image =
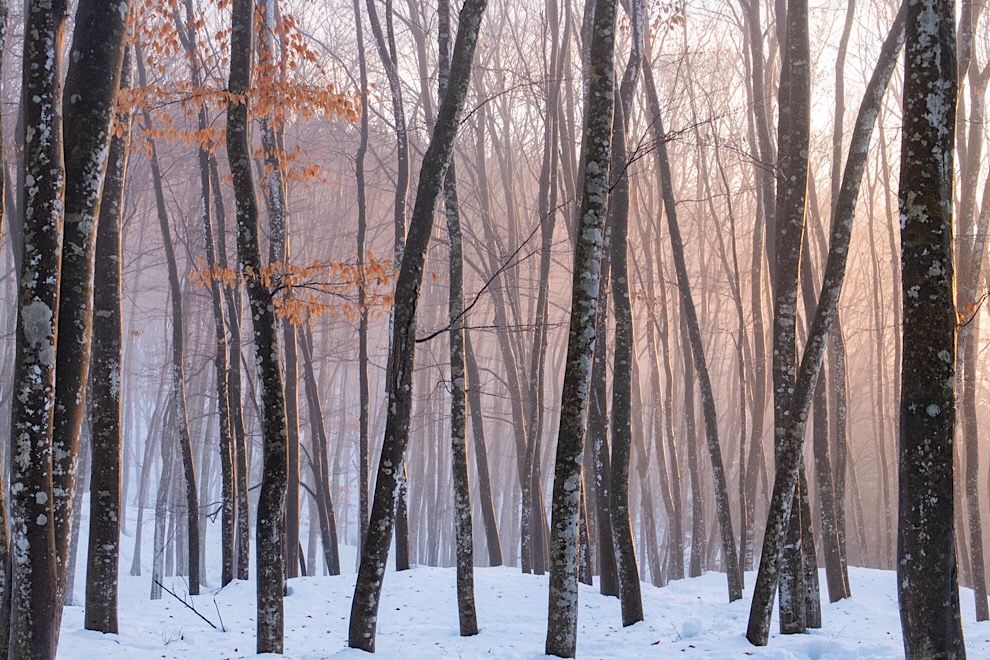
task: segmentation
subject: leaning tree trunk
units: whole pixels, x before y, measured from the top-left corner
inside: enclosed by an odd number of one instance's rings
[[[792,385],[791,406],[778,450],[775,480],[765,533],[761,559],[747,631],[748,640],[756,646],[766,645],[769,636],[770,619],[781,570],[780,558],[799,476],[806,422],[829,334],[829,329],[836,312],[841,291],[856,205],[870,141],[885,89],[895,66],[904,34],[904,16],[902,7],[882,46],[880,55],[868,85],[855,122],[838,201],[833,211],[830,246],[823,275],[822,288],[800,366]]]
[[[23,484],[18,490],[11,489],[9,514],[12,575],[10,641],[9,658],[54,658],[58,640],[57,613],[57,573],[52,496],[52,427],[55,396],[55,359],[63,217],[62,195],[65,178],[63,162],[60,83],[62,67],[61,48],[66,16],[66,3],[62,0],[26,2],[22,90],[23,116],[26,129],[24,145],[24,169],[31,182],[21,191],[24,197],[23,234],[17,308],[16,349],[13,386],[19,395],[12,399],[10,447],[11,465],[10,484]]]
[[[473,563],[474,553],[466,439],[466,410],[464,340],[463,267],[462,238],[454,161],[451,156],[443,187],[449,244],[449,301],[448,306],[450,325],[449,348],[450,352],[452,477],[454,486],[454,506],[458,612],[460,635],[465,636],[477,635],[478,627],[474,590]],[[438,0],[439,98],[443,98],[448,84],[450,40],[449,0]]]
[[[90,512],[85,599],[85,629],[116,634],[118,630],[118,572],[120,541],[121,469],[122,447],[121,419],[122,349],[122,264],[121,259],[122,243],[123,194],[130,140],[131,111],[117,112],[117,130],[111,140],[103,189],[96,245],[92,363],[92,400],[90,405],[93,468],[90,479]],[[131,86],[132,48],[128,47],[123,60],[120,85],[124,90]]]
[[[403,464],[409,436],[417,302],[421,287],[426,253],[432,229],[434,213],[450,159],[470,76],[471,65],[481,19],[488,0],[466,0],[460,13],[457,35],[452,56],[448,86],[441,103],[436,126],[421,167],[416,200],[396,288],[392,338],[386,373],[388,409],[385,434],[367,537],[363,548],[351,611],[348,645],[373,653],[383,575],[394,525],[398,482],[397,473]]]
[[[607,209],[611,155],[611,129],[614,100],[614,50],[616,15],[616,0],[596,0],[590,55],[590,76],[586,97],[585,139],[582,145],[584,176],[572,277],[571,311],[562,395],[554,479],[550,544],[550,586],[546,654],[573,658],[576,651],[578,604],[578,530],[581,487],[581,459],[588,418],[588,399],[592,361],[596,343],[595,318],[598,311],[599,263],[602,256]]]
[[[643,16],[644,6],[639,0],[629,2],[632,40],[632,50],[619,87],[619,101],[615,108],[612,132],[612,170],[613,174],[608,211],[611,228],[611,286],[615,319],[613,366],[612,431],[608,514],[611,522],[623,626],[628,626],[643,620],[643,607],[629,505],[629,469],[632,447],[632,364],[635,359],[633,317],[630,299],[628,266],[629,184],[626,147],[626,136],[635,88],[642,62],[644,20]]]
[[[953,152],[956,88],[954,1],[948,0],[916,0],[907,4],[904,103],[899,194],[903,307],[903,349],[901,381],[899,463],[899,509],[897,554],[898,594],[905,654],[909,658],[932,657],[965,658],[961,625],[953,527],[953,432],[955,421],[955,378],[956,320],[953,261]]]
[[[238,257],[244,271],[253,325],[257,359],[257,375],[261,390],[263,410],[262,428],[263,452],[263,470],[256,525],[257,573],[257,653],[281,653],[283,648],[284,615],[283,610],[283,523],[287,484],[287,464],[286,415],[279,355],[277,327],[272,290],[260,279],[262,265],[260,249],[257,203],[251,165],[251,150],[248,138],[248,97],[253,51],[253,0],[234,0],[232,5],[230,74],[228,88],[232,96],[227,106],[226,142],[233,182],[237,212],[237,235]]]

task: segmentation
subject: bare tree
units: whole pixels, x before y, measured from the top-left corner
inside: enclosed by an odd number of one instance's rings
[[[351,615],[348,642],[350,647],[373,652],[383,574],[396,516],[398,471],[403,463],[408,442],[411,407],[412,371],[415,349],[416,306],[422,283],[424,262],[432,228],[435,209],[450,160],[470,77],[471,64],[486,0],[467,0],[461,10],[451,62],[448,86],[441,102],[436,126],[421,167],[417,195],[396,289],[392,335],[386,377],[386,391],[389,403],[385,434],[368,532],[362,552]]]
[[[956,329],[953,257],[953,155],[957,85],[954,2],[950,0],[909,0],[907,4],[904,82],[904,105],[898,204],[901,221],[901,255],[904,326],[900,408],[899,497],[897,564],[898,595],[906,657],[965,657],[960,617],[953,525],[953,431],[955,423],[955,363]]]
[[[581,489],[581,458],[588,419],[588,400],[593,356],[595,351],[600,269],[608,204],[614,83],[614,51],[616,12],[616,0],[596,0],[590,56],[590,76],[585,98],[585,137],[582,145],[584,177],[573,267],[570,318],[554,476],[550,546],[550,586],[546,654],[574,658],[577,643],[579,509]]]
[[[257,361],[257,374],[263,402],[262,436],[264,461],[256,527],[258,565],[257,570],[257,649],[259,653],[281,653],[283,648],[284,615],[283,610],[283,522],[287,485],[287,437],[285,404],[281,369],[279,365],[277,323],[274,311],[273,293],[260,278],[262,264],[260,252],[257,203],[251,165],[251,152],[247,134],[248,122],[247,92],[251,76],[253,49],[253,0],[234,0],[232,7],[230,72],[228,88],[232,95],[227,107],[226,139],[237,208],[237,241],[239,262],[244,270],[253,324]]]

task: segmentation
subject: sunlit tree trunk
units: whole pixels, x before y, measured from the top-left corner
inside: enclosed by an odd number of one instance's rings
[[[898,201],[901,220],[901,254],[904,328],[900,417],[898,549],[897,553],[898,595],[906,657],[965,658],[960,616],[953,528],[953,430],[955,422],[955,366],[956,328],[953,259],[953,155],[957,82],[955,43],[955,3],[950,0],[908,0],[907,9],[902,142]]]
[[[87,560],[85,622],[86,629],[117,634],[118,571],[120,544],[120,526],[122,437],[121,428],[122,344],[121,308],[122,300],[122,239],[123,195],[130,138],[131,111],[117,112],[117,131],[111,139],[107,160],[96,243],[92,361],[92,400],[90,409],[93,467],[90,479],[90,513]],[[130,88],[132,73],[132,49],[128,47],[123,60],[120,84],[122,89]]]
[[[606,222],[611,154],[611,128],[614,103],[614,50],[616,15],[616,0],[595,0],[593,35],[590,48],[590,77],[585,97],[586,122],[582,148],[584,165],[581,204],[576,231],[577,238],[573,265],[569,331],[562,394],[554,478],[550,543],[550,586],[546,654],[562,657],[575,657],[577,643],[579,506],[581,489],[581,458],[588,420],[588,400],[592,361],[596,346],[595,318],[598,305],[599,271]],[[603,348],[604,337],[597,347]]]
[[[85,414],[92,334],[93,275],[101,190],[123,59],[127,4],[93,0],[82,0],[77,7],[65,83],[64,105],[57,112],[63,124],[65,169],[64,190],[64,233],[62,247],[58,319],[55,396],[52,471],[56,561],[58,570],[58,604],[62,601],[66,580],[76,478],[80,431]],[[62,611],[56,604],[55,631],[59,629]]]

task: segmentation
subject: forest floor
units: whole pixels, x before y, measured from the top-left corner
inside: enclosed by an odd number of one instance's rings
[[[853,598],[823,607],[824,628],[805,635],[783,636],[773,634],[767,648],[752,647],[744,638],[751,590],[739,602],[728,604],[725,575],[714,573],[674,582],[663,588],[642,585],[646,621],[622,629],[618,599],[600,596],[596,588],[581,586],[578,643],[578,658],[743,658],[786,659],[903,658],[894,572],[855,568],[850,571]],[[515,568],[479,568],[474,572],[480,634],[465,639],[458,636],[454,569],[418,567],[403,573],[389,572],[385,577],[376,645],[378,658],[541,658],[545,640],[548,578],[522,574]],[[81,602],[85,580],[86,521],[84,517],[76,578],[76,605],[65,609],[58,655],[65,660],[101,658],[242,658],[255,657],[255,595],[253,582],[236,581],[219,591],[214,583],[219,573],[216,525],[210,525],[209,587],[191,601],[198,612],[225,631],[216,630],[167,593],[159,601],[149,601],[152,521],[145,523],[145,571],[141,577],[129,576],[134,536],[124,536],[120,588],[120,635],[104,635],[84,630]],[[364,653],[347,649],[347,628],[355,574],[355,548],[341,547],[344,575],[336,577],[307,577],[290,580],[285,606],[285,656],[293,658],[368,658]],[[966,644],[970,658],[990,658],[990,623],[976,623],[972,592],[963,588],[961,596]],[[180,595],[187,593],[183,578],[166,578],[165,585]],[[747,574],[747,587],[751,587],[756,574]]]

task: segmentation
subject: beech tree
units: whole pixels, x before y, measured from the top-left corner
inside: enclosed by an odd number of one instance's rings
[[[124,109],[116,113],[114,133],[109,146],[96,243],[92,361],[92,471],[90,479],[90,526],[87,558],[85,624],[87,629],[116,634],[118,630],[118,570],[120,547],[122,433],[121,426],[122,344],[122,236],[123,198],[130,140],[131,111]],[[120,87],[127,90],[132,83],[133,47],[128,46],[122,64]]]
[[[232,4],[229,89],[232,96],[227,106],[226,142],[235,193],[237,212],[237,251],[241,270],[244,274],[251,312],[257,359],[257,377],[260,385],[263,405],[262,433],[263,443],[263,468],[256,527],[257,570],[257,653],[281,653],[283,648],[284,621],[283,604],[283,527],[287,486],[287,438],[285,405],[273,293],[260,276],[262,265],[259,239],[258,212],[248,139],[248,99],[246,95],[251,79],[254,37],[252,0],[234,0]]]
[[[595,0],[589,62],[590,76],[585,96],[585,136],[582,144],[583,182],[573,266],[570,317],[555,465],[550,536],[550,582],[546,653],[560,657],[574,657],[576,652],[578,604],[578,558],[581,457],[588,420],[588,402],[592,363],[596,345],[596,325],[600,271],[608,204],[614,82],[614,54],[616,11],[616,0]]]
[[[432,228],[434,213],[450,160],[470,77],[471,66],[481,20],[488,0],[466,0],[459,15],[457,34],[452,53],[447,87],[439,108],[437,122],[421,167],[417,195],[396,288],[392,334],[386,376],[386,390],[388,406],[386,427],[367,537],[364,542],[351,611],[348,640],[349,647],[373,652],[383,574],[396,517],[398,471],[402,466],[408,441],[411,408],[412,370],[415,349],[416,305],[422,283],[424,262]]]
[[[955,3],[951,0],[907,0],[902,138],[898,206],[901,223],[901,259],[903,302],[903,354],[900,409],[898,538],[897,549],[898,597],[906,657],[965,658],[961,626],[954,536],[953,465],[953,432],[955,424],[955,382],[956,320],[953,257],[953,154],[957,84],[955,20]]]

